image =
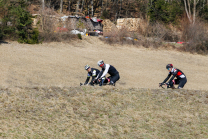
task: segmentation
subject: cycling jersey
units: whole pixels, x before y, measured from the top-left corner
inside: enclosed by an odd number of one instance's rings
[[[107,64],[105,64],[101,70],[101,71],[97,77],[98,78],[102,78],[108,73],[112,76],[116,75],[117,73],[118,75],[118,71],[111,65]]]
[[[92,67],[90,72],[88,72],[87,77],[87,78],[84,84],[87,84],[89,81],[91,76],[92,76],[92,80],[91,80],[90,84],[93,84],[93,80],[97,77],[100,72],[98,69],[93,68]]]
[[[168,83],[170,84],[175,77],[179,80],[187,77],[185,75],[181,70],[174,68],[172,68],[172,69],[169,73],[167,77],[163,82],[164,84],[171,76],[172,75],[173,75],[171,79],[170,79]]]
[[[105,77],[105,76],[107,73],[110,74],[110,77],[107,78],[111,81],[110,82],[114,83],[118,80],[120,79],[119,72],[115,69],[116,68],[111,65],[107,64],[105,64],[101,70],[99,74],[96,79],[100,79],[104,77]]]

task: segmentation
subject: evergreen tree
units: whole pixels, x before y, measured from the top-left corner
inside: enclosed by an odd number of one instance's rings
[[[33,29],[32,28],[32,16],[27,10],[27,6],[28,6],[25,0],[20,0],[16,1],[11,1],[2,7],[4,7],[4,12],[2,20],[2,28],[4,29],[1,29],[3,35],[7,37],[16,37],[18,38],[18,42],[23,43],[38,43],[38,37],[39,33],[37,30]],[[5,2],[7,1],[3,1],[3,4],[7,3]]]

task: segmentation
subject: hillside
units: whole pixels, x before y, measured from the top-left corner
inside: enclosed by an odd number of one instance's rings
[[[83,41],[73,41],[69,43],[45,43],[38,45],[19,44],[15,42],[10,42],[6,44],[1,43],[0,48],[0,85],[4,87],[25,86],[23,87],[46,86],[61,86],[74,87],[79,86],[79,83],[85,81],[87,73],[84,69],[84,65],[88,64],[92,67],[99,68],[97,65],[97,61],[101,59],[110,64],[114,65],[119,72],[121,77],[115,88],[145,88],[158,89],[158,83],[162,82],[167,77],[168,71],[164,68],[168,63],[172,63],[176,67],[183,71],[187,77],[188,81],[184,89],[197,90],[208,90],[208,65],[206,64],[208,60],[207,56],[198,55],[170,50],[154,50],[143,48],[144,47],[137,48],[133,46],[108,45],[101,41],[96,37],[84,37]]]
[[[102,139],[137,138],[208,138],[208,117],[207,113],[208,105],[208,73],[207,56],[197,55],[170,50],[156,50],[143,48],[143,47],[112,45],[105,44],[96,37],[84,37],[82,41],[72,41],[69,43],[45,43],[37,45],[20,44],[15,42],[3,43],[0,46],[0,114],[0,138],[50,138],[87,139],[98,138]],[[104,87],[79,86],[79,83],[85,81],[87,73],[84,69],[85,64],[89,64],[93,67],[98,68],[97,63],[101,58],[107,63],[114,65],[118,70],[121,77],[115,87],[109,86],[102,86]],[[160,89],[157,84],[162,81],[166,77],[168,73],[165,67],[167,63],[171,63],[180,69],[187,75],[188,82],[183,90]]]
[[[56,138],[79,139],[118,139],[123,138],[127,139],[146,138],[153,139],[158,138],[208,138],[208,117],[207,113],[208,105],[208,91],[175,90],[141,89],[122,89],[106,87],[101,88],[99,87],[35,87],[31,88],[18,87],[14,88],[1,88],[0,92],[0,110],[1,114],[0,119],[0,138]]]

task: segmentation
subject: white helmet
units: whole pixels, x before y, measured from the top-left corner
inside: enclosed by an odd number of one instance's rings
[[[85,66],[85,70],[88,70],[90,67],[91,66],[87,65]]]
[[[97,63],[99,67],[100,66],[104,64],[104,61],[103,60],[99,60]]]

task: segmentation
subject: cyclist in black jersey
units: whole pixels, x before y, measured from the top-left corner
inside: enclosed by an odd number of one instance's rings
[[[175,67],[174,69],[172,64],[168,64],[166,67],[166,68],[169,72],[169,73],[166,79],[161,83],[158,85],[160,86],[165,83],[166,86],[167,84],[167,87],[174,89],[175,89],[174,85],[177,84],[178,84],[178,89],[179,89],[183,88],[187,81],[187,79],[184,73],[180,70],[176,68]],[[166,83],[166,82],[171,76],[173,77],[168,81],[170,82]],[[173,78],[177,77],[176,78],[176,79]]]
[[[97,82],[93,82],[100,72],[98,69],[92,68],[88,65],[86,65],[85,68],[86,71],[88,72],[86,81],[85,81],[84,85],[87,85],[90,79],[91,76],[92,78],[92,79],[90,83],[88,84],[93,85],[95,84],[93,83],[97,84]]]
[[[102,68],[96,79],[99,81],[97,82],[101,82],[101,84],[107,80],[107,82],[110,82],[109,85],[114,85],[115,87],[116,80],[117,82],[120,78],[119,73],[112,65],[106,64],[105,64],[103,60],[99,60],[101,61],[98,61],[98,66]],[[105,79],[103,79],[107,73],[111,75],[107,78]]]

